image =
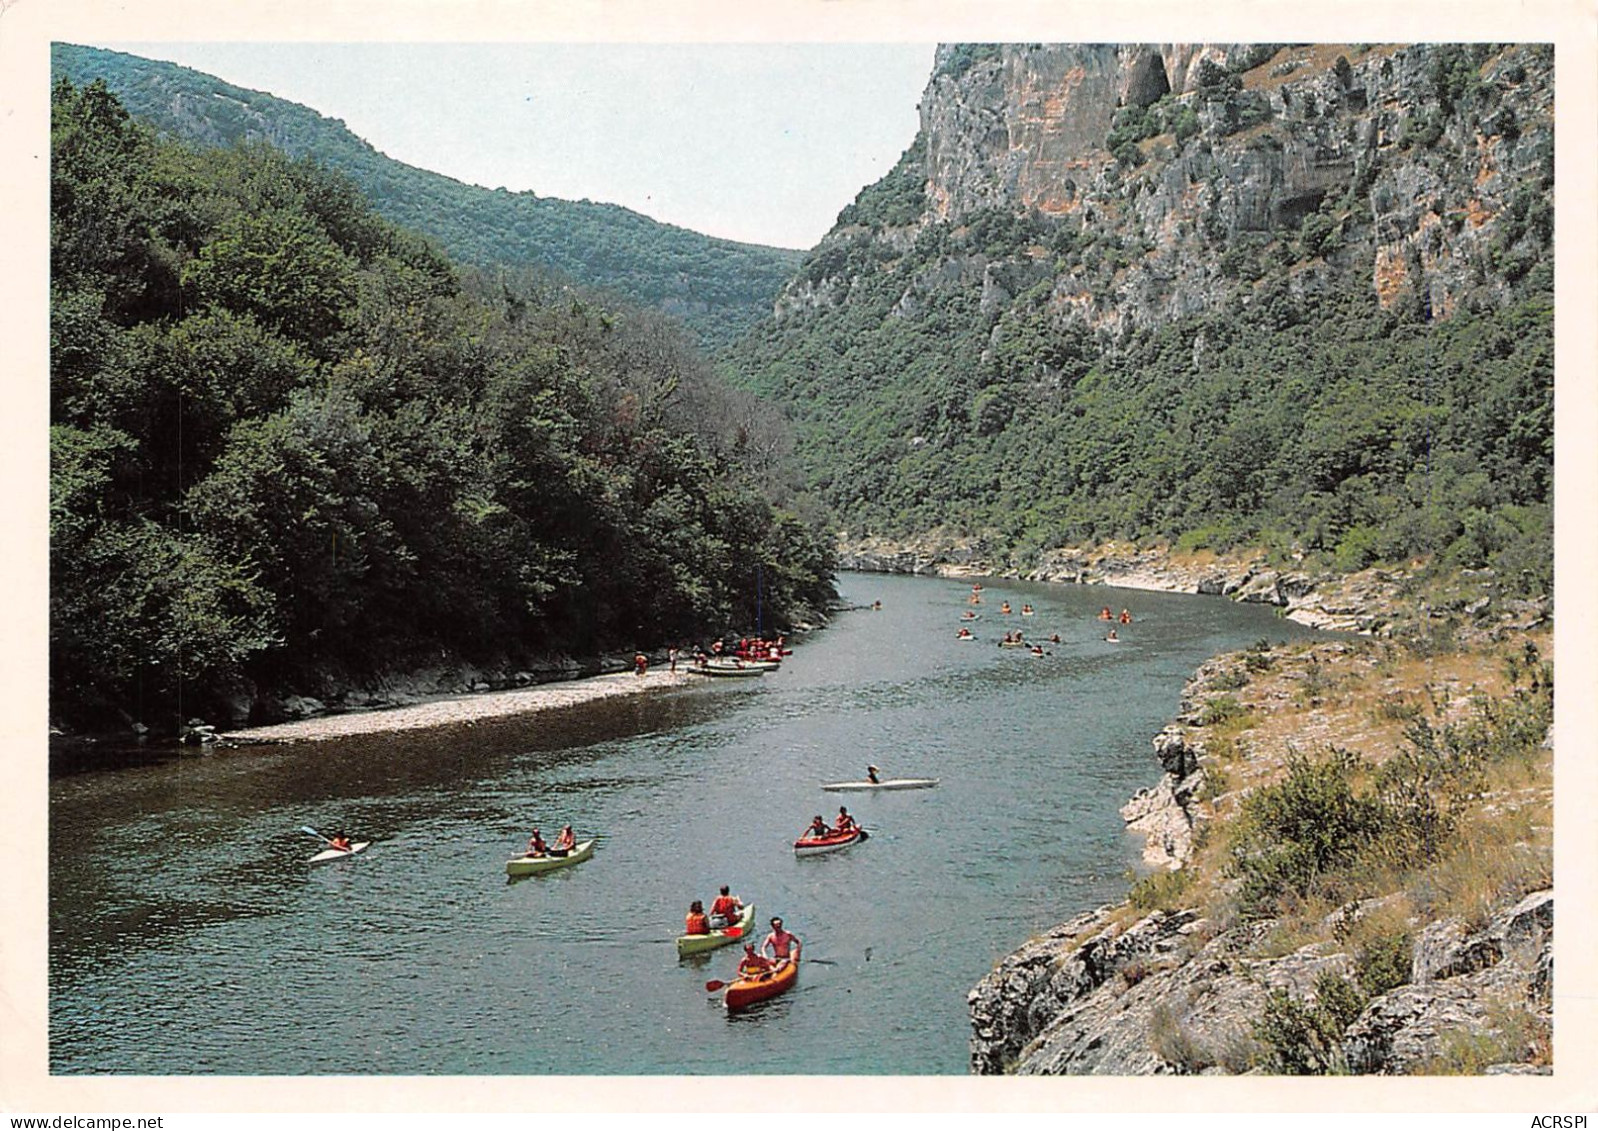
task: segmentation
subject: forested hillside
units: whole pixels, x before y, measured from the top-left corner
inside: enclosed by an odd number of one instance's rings
[[[187,68],[117,52],[58,43],[52,49],[53,73],[80,86],[102,79],[133,115],[164,133],[207,147],[225,147],[240,141],[265,141],[292,157],[306,157],[349,176],[379,214],[403,226],[436,237],[449,255],[463,264],[537,266],[557,271],[584,285],[612,290],[628,303],[655,308],[682,319],[706,350],[722,346],[769,312],[772,299],[800,263],[801,252],[722,240],[662,223],[614,204],[575,202],[473,186],[387,158],[335,120],[269,94],[243,89]]]
[[[1032,550],[1116,538],[1169,541],[1188,548],[1259,544],[1346,570],[1421,555],[1456,568],[1492,566],[1518,592],[1547,592],[1551,584],[1553,107],[1552,49],[1536,46],[981,46],[943,47],[922,103],[922,130],[893,173],[861,192],[779,299],[775,314],[740,343],[729,371],[794,414],[810,483],[855,536],[980,538],[1024,569]]]
[[[159,138],[98,82],[82,89],[62,80],[53,91],[51,214],[51,717],[71,725],[128,714],[154,725],[287,686],[310,671],[386,671],[426,659],[520,656],[649,646],[810,613],[830,596],[831,549],[814,531],[769,501],[781,491],[782,428],[767,410],[721,385],[669,319],[501,272],[486,277],[456,266],[430,241],[380,218],[347,179],[262,145],[202,150]]]

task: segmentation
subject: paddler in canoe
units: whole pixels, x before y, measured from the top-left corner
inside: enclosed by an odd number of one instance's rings
[[[771,932],[761,944],[760,952],[763,956],[769,950],[773,959],[780,963],[791,958],[797,960],[802,948],[800,940],[794,935],[785,930],[780,917],[774,917],[770,920]]]
[[[553,847],[549,852],[550,855],[560,857],[568,855],[576,846],[576,840],[572,826],[568,824],[561,830]]]
[[[857,823],[844,806],[840,806],[838,818],[836,824],[836,832],[841,835],[859,828]]]
[[[738,972],[740,976],[748,976],[760,974],[770,969],[773,965],[772,961],[757,953],[753,943],[745,943],[744,948],[744,954],[739,963]]]
[[[833,831],[827,824],[826,820],[820,815],[816,815],[809,827],[802,832],[799,839],[813,839],[818,840],[827,838],[833,835]]]
[[[710,922],[704,911],[702,900],[693,900],[685,919],[685,935],[708,935],[711,930]]]
[[[738,920],[743,908],[743,903],[738,897],[732,896],[728,885],[722,885],[719,894],[712,904],[709,914],[709,924],[712,929],[721,929],[730,926]]]
[[[957,634],[957,639],[962,640],[969,640],[974,638],[972,632],[967,628],[961,628]]]
[[[542,837],[539,828],[534,828],[529,840],[525,857],[544,857],[549,855],[549,847]]]

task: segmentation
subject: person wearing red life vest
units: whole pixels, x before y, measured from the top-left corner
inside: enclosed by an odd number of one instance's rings
[[[703,908],[702,901],[696,900],[691,903],[689,911],[685,918],[685,935],[705,935],[710,933],[710,924]]]
[[[733,924],[739,918],[743,905],[737,897],[730,895],[729,885],[723,885],[718,896],[713,902],[709,914],[711,928],[724,928]]]

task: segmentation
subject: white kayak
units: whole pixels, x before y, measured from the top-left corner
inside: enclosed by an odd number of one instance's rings
[[[895,790],[929,788],[937,786],[940,779],[885,779],[875,782],[867,780],[838,782],[824,784],[820,787],[826,791]]]
[[[350,857],[364,850],[371,842],[356,842],[348,849],[327,848],[309,859],[308,863],[315,864]]]

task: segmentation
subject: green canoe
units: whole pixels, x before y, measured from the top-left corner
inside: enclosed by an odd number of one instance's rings
[[[745,905],[738,921],[728,928],[714,930],[704,935],[685,935],[677,937],[676,944],[680,957],[707,951],[736,942],[751,940],[755,909],[753,904]]]
[[[570,853],[564,856],[545,855],[540,857],[522,856],[508,860],[506,864],[507,875],[514,877],[523,876],[552,870],[571,865],[585,860],[591,856],[596,842],[592,839],[578,843]]]

